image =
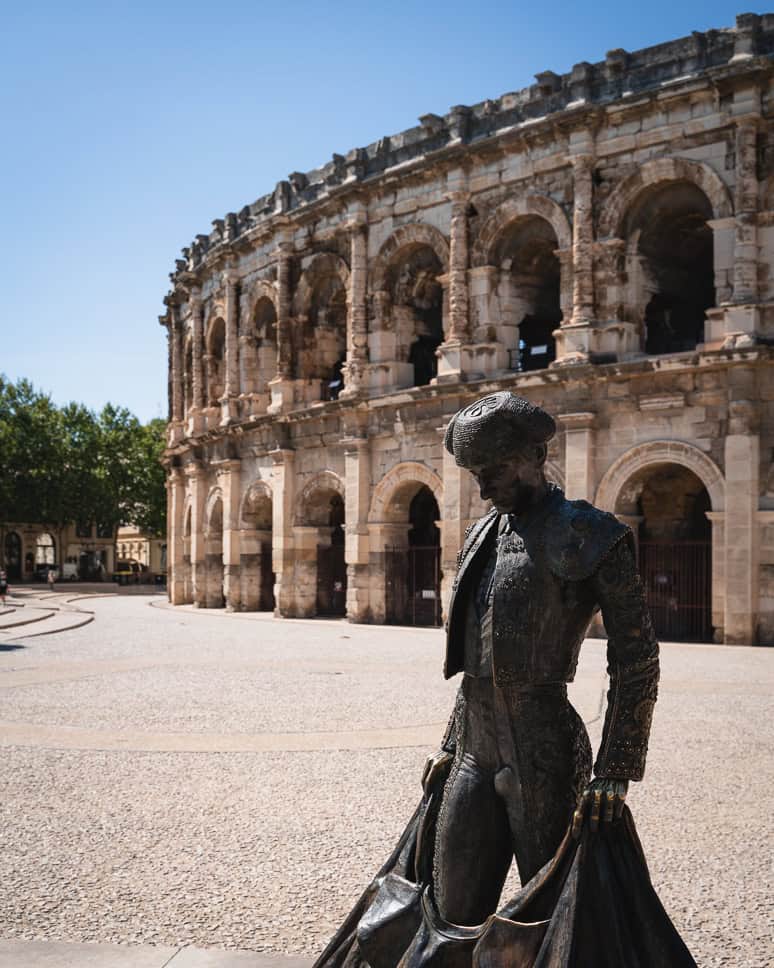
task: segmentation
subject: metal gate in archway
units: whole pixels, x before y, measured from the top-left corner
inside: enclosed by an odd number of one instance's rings
[[[317,549],[317,579],[316,614],[323,616],[344,616],[346,612],[346,600],[347,572],[345,558],[345,548],[343,544],[333,544],[329,546],[319,545]]]
[[[275,607],[274,591],[275,577],[273,570],[272,547],[268,541],[261,544],[260,557],[260,573],[259,606],[259,611],[273,611]]]
[[[387,623],[420,626],[437,626],[441,625],[440,570],[440,546],[411,546],[404,548],[388,548],[385,552],[385,607]]]
[[[667,641],[687,641],[712,642],[711,603],[712,584],[711,567],[711,543],[703,541],[676,541],[672,542],[640,542],[639,549],[640,568],[646,595],[657,637]]]

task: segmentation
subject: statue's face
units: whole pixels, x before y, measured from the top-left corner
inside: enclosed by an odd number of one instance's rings
[[[541,461],[537,452],[518,452],[513,456],[492,463],[469,468],[478,483],[482,500],[490,499],[497,510],[502,513],[522,513],[530,504],[544,480]]]

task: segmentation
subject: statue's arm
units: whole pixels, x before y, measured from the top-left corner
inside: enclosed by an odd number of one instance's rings
[[[579,837],[586,815],[593,831],[601,821],[610,821],[621,815],[630,780],[640,781],[643,776],[653,710],[656,701],[659,672],[658,646],[652,626],[631,542],[623,539],[605,557],[592,579],[596,597],[601,609],[608,637],[608,671],[610,682],[602,740],[594,768],[595,776],[581,798],[573,818],[573,835]]]
[[[659,650],[653,629],[631,543],[625,540],[618,543],[604,559],[592,579],[608,636],[607,658],[610,681],[603,735],[594,770],[597,778],[640,781],[643,777],[653,710],[656,701],[659,676]]]

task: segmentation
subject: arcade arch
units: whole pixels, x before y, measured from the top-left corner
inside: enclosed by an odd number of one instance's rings
[[[223,608],[225,603],[223,546],[223,501],[222,494],[219,489],[215,489],[209,496],[206,507],[204,536],[205,556],[205,605],[209,608]]]
[[[346,612],[347,571],[345,557],[345,507],[343,482],[334,474],[327,470],[313,479],[302,491],[296,506],[295,526],[297,597],[303,615],[345,616]]]
[[[442,486],[439,478],[422,464],[407,462],[393,469],[376,488],[369,518],[372,546],[376,559],[381,560],[383,573],[384,614],[383,620],[389,623],[415,625],[439,625],[441,620],[441,532],[438,525],[441,517]]]
[[[205,363],[207,382],[207,406],[212,407],[218,406],[225,389],[225,323],[222,317],[218,316],[211,322],[207,332]]]
[[[722,558],[722,546],[713,529],[708,513],[723,506],[722,477],[716,465],[702,453],[689,445],[656,442],[635,449],[618,460],[604,477],[597,494],[597,504],[617,514],[631,526],[637,539],[639,566],[657,635],[666,641],[712,641],[713,615],[718,616],[718,602],[713,605],[713,557]]]
[[[325,400],[336,400],[343,387],[342,369],[346,358],[347,306],[349,284],[349,269],[340,257],[329,253],[316,256],[301,276],[295,297],[296,333],[298,343],[295,354],[296,377],[320,382],[320,399]]]
[[[240,553],[241,599],[243,609],[249,611],[273,611],[275,606],[274,591],[275,578],[272,561],[273,511],[272,491],[264,481],[256,481],[248,489],[243,500],[241,512],[241,549]]]

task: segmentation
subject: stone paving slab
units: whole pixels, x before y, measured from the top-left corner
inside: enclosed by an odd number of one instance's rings
[[[310,968],[311,960],[277,955],[267,955],[253,952],[218,949],[204,949],[188,946],[181,948],[167,946],[141,945],[126,946],[95,943],[37,942],[4,941],[0,939],[0,968]]]

